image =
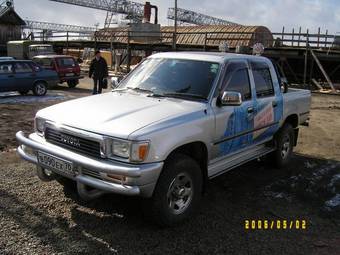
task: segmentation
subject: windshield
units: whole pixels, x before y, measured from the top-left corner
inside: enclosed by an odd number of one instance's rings
[[[125,79],[121,83],[118,89],[133,89],[142,92],[148,92],[165,96],[180,96],[189,98],[190,97],[198,99],[207,99],[212,88],[219,69],[219,64],[212,62],[190,60],[176,59],[150,58],[143,62]]]

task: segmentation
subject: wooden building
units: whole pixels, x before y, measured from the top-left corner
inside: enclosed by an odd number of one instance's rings
[[[6,45],[8,41],[15,40],[20,40],[21,38],[22,31],[22,27],[26,24],[24,20],[18,15],[12,7],[8,8],[6,8],[0,9],[0,55],[5,55],[6,53]]]

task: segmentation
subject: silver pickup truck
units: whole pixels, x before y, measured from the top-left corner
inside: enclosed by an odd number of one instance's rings
[[[280,76],[270,60],[262,57],[221,53],[159,53],[147,58],[118,84],[110,93],[87,97],[54,105],[38,112],[35,119],[35,132],[27,137],[20,131],[16,136],[19,143],[18,152],[22,158],[37,165],[37,175],[46,182],[61,177],[76,181],[78,194],[84,199],[93,199],[105,193],[113,193],[145,197],[145,208],[153,220],[162,225],[172,225],[184,220],[196,210],[207,181],[249,161],[266,156],[278,167],[285,165],[290,160],[293,149],[297,142],[299,126],[308,120],[310,108],[311,95],[309,91],[283,88]]]

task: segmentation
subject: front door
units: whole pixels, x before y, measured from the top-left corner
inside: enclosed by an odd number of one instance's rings
[[[23,91],[32,89],[32,86],[35,79],[35,72],[33,72],[33,70],[30,64],[26,62],[17,62],[14,67],[15,71],[15,76],[16,90]]]
[[[0,65],[0,92],[11,91],[15,90],[13,88],[15,84],[13,68],[13,66],[11,63],[7,62],[1,62]]]
[[[228,62],[225,73],[224,79],[222,83],[221,92],[228,91],[232,91],[241,93],[243,102],[240,106],[215,106],[216,125],[215,140],[213,146],[212,160],[215,159],[221,159],[225,156],[238,151],[252,144],[253,126],[255,110],[254,99],[253,99],[249,76],[249,69],[247,61],[233,60]]]

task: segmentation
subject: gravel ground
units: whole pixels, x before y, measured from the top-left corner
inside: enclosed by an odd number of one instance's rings
[[[160,229],[149,223],[142,215],[140,199],[109,195],[92,202],[82,202],[74,193],[72,189],[67,189],[55,182],[43,183],[35,176],[34,166],[19,159],[14,150],[15,146],[14,133],[19,130],[31,131],[34,113],[39,109],[58,102],[54,100],[35,104],[17,102],[2,104],[0,98],[0,148],[0,187],[0,250],[0,254],[192,254],[340,254],[340,220],[335,217],[324,217],[320,212],[325,196],[307,197],[303,189],[281,189],[276,187],[277,182],[290,180],[294,176],[306,177],[316,175],[321,172],[340,173],[340,140],[339,97],[314,95],[313,100],[311,127],[302,129],[299,144],[291,164],[283,170],[274,169],[262,162],[252,162],[213,180],[209,183],[198,214],[183,225],[167,229]],[[278,220],[307,220],[307,230],[245,230],[244,223],[247,219]],[[64,100],[89,94],[86,85],[82,84],[79,89],[71,90],[60,88],[55,91],[65,94]]]

